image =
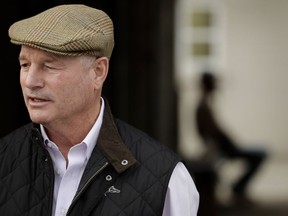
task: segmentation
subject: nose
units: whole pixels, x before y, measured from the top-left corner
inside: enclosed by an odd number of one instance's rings
[[[21,70],[21,85],[27,87],[27,88],[32,89],[40,88],[44,87],[44,84],[43,73],[41,73],[41,69],[40,69],[35,66],[31,65],[27,71],[26,69],[23,73]]]

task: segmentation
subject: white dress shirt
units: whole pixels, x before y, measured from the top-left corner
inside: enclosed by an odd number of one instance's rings
[[[162,216],[196,216],[198,211],[199,203],[199,194],[192,178],[190,174],[183,163],[179,162],[174,169],[168,185],[168,189],[166,195],[164,207]]]
[[[75,195],[83,173],[92,152],[96,144],[102,123],[105,104],[103,99],[101,97],[101,108],[100,113],[95,123],[90,131],[82,142],[72,147],[71,148],[68,153],[68,165],[65,159],[59,150],[56,144],[50,141],[45,131],[44,127],[40,124],[41,131],[46,148],[51,156],[53,162],[55,175],[54,195],[53,204],[53,216],[65,216]],[[189,173],[183,163],[179,162],[176,166],[173,172],[169,183],[164,205],[163,216],[196,216],[197,214],[199,203],[199,194]]]

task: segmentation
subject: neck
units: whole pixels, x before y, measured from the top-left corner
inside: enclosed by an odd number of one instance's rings
[[[50,140],[56,144],[58,146],[59,150],[65,158],[67,160],[70,148],[82,142],[89,132],[93,126],[97,119],[100,112],[100,103],[99,106],[92,112],[87,112],[88,115],[82,117],[68,122],[60,122],[46,125],[42,125],[45,127],[45,131]]]

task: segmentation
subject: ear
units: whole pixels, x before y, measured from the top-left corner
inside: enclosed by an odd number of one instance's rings
[[[101,89],[107,76],[109,67],[109,59],[106,57],[100,57],[96,59],[94,63],[95,81],[95,85],[97,89]]]

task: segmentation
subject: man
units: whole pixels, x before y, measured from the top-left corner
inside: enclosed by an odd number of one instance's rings
[[[201,92],[200,100],[196,108],[196,124],[198,132],[208,150],[205,156],[209,161],[208,156],[212,158],[212,161],[219,156],[224,158],[233,159],[240,159],[244,161],[246,166],[244,171],[242,175],[235,183],[232,188],[236,199],[243,201],[249,201],[247,194],[247,189],[248,185],[259,169],[265,160],[267,156],[267,152],[261,149],[247,148],[243,148],[238,145],[221,126],[214,115],[212,103],[214,94],[217,89],[217,77],[211,72],[206,71],[200,75],[199,83]]]
[[[112,21],[103,11],[79,4],[57,6],[30,18],[15,23],[8,29],[11,42],[21,46],[19,57],[20,67],[20,81],[24,98],[32,123],[16,130],[0,140],[0,212],[4,215],[60,215],[106,215],[161,215],[188,216],[197,214],[199,195],[192,178],[179,157],[173,152],[144,133],[122,121],[113,117],[107,100],[101,96],[102,87],[108,73],[110,59],[114,44]]]

